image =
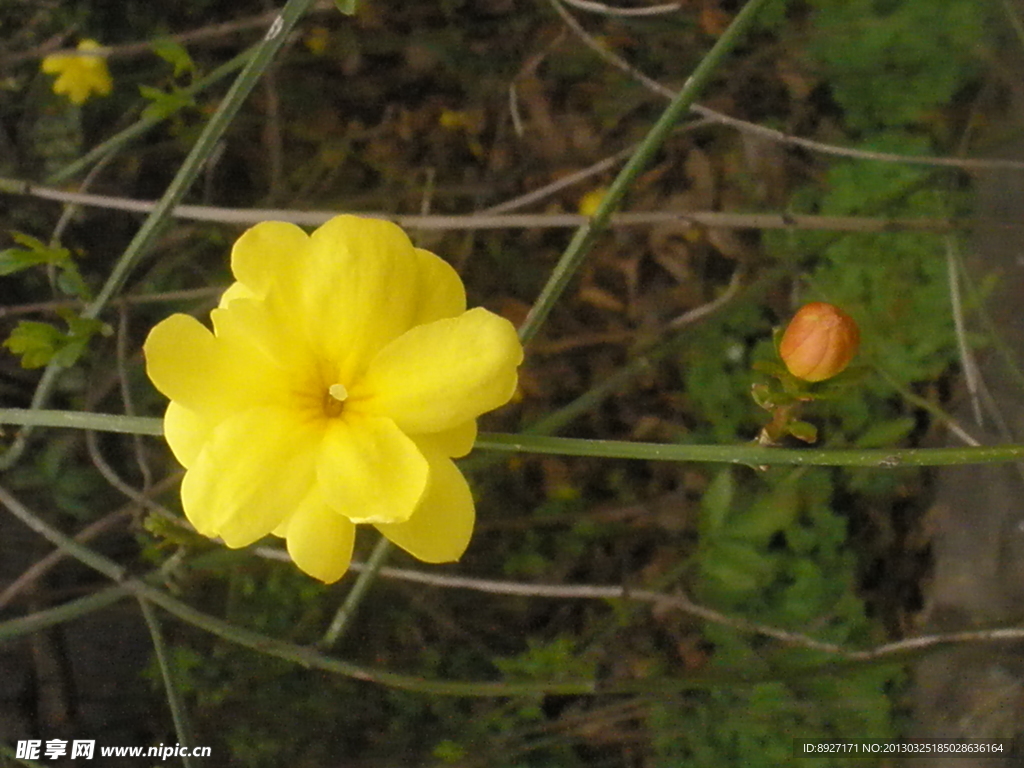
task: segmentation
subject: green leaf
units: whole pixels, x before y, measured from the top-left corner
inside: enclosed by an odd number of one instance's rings
[[[757,405],[765,410],[772,412],[781,407],[792,405],[798,401],[793,395],[787,392],[780,390],[777,383],[773,381],[768,383],[756,383],[751,386],[751,397]]]
[[[44,262],[37,257],[33,252],[15,248],[0,250],[0,276],[12,274]]]
[[[889,447],[901,441],[913,430],[916,425],[915,419],[911,417],[904,417],[875,424],[867,429],[855,442],[856,447],[865,448]]]
[[[11,238],[23,248],[11,248],[0,252],[0,275],[11,274],[37,265],[48,264],[66,269],[71,262],[69,250],[58,246],[52,247],[33,237],[24,233],[11,231]]]
[[[801,501],[798,485],[799,478],[802,474],[793,472],[768,493],[762,494],[748,507],[729,521],[728,530],[730,538],[740,539],[763,545],[776,533],[789,527],[797,517],[800,511]]]
[[[356,14],[357,0],[335,0],[335,6],[342,14],[351,16]]]
[[[85,282],[76,264],[72,261],[68,260],[67,264],[61,269],[57,277],[57,285],[60,290],[66,294],[88,301],[92,298],[91,290]]]
[[[751,389],[751,394],[756,404],[760,407],[767,410],[771,410],[775,404],[772,398],[772,393],[770,388],[767,384],[759,383],[755,383]]]
[[[166,119],[182,109],[195,106],[193,97],[178,89],[167,92],[160,89],[145,85],[139,85],[140,94],[151,102],[141,113],[144,118]]]
[[[113,335],[113,329],[106,323],[98,319],[81,317],[69,308],[59,308],[56,313],[67,323],[71,337],[88,340],[97,333],[107,337]]]
[[[174,69],[174,77],[178,77],[183,74],[196,71],[196,67],[186,48],[176,41],[168,38],[160,38],[150,43],[154,53],[172,65]]]
[[[11,231],[11,235],[13,240],[28,250],[42,252],[48,250],[48,246],[38,239],[28,234],[15,231]]]
[[[52,354],[51,361],[63,367],[68,368],[74,365],[86,350],[88,343],[88,339],[78,338],[65,338],[62,345]]]
[[[705,577],[711,581],[719,588],[734,594],[744,594],[753,592],[765,586],[772,578],[775,566],[774,562],[770,556],[759,551],[746,542],[732,541],[718,541],[706,551],[701,563],[701,569]]]
[[[20,321],[18,325],[4,342],[3,346],[13,353],[21,357],[21,367],[28,369],[38,368],[49,364],[56,352],[64,345],[67,336],[51,324],[31,321]]]
[[[73,310],[62,308],[57,311],[68,325],[68,333],[63,332],[51,324],[29,321],[21,321],[3,345],[14,354],[21,356],[21,366],[27,369],[39,368],[54,362],[64,367],[73,366],[86,350],[93,335],[100,333],[105,336],[112,336],[113,330],[108,324],[96,319],[79,317]]]
[[[780,612],[788,624],[807,623],[828,610],[828,582],[819,565],[809,558],[797,558],[790,563],[787,576],[792,580],[785,588],[781,599]]]
[[[459,762],[467,757],[469,753],[466,747],[459,743],[448,739],[443,739],[436,745],[432,751],[433,757],[440,760],[444,763],[450,764]]]
[[[786,423],[786,431],[795,438],[809,444],[814,444],[817,440],[818,430],[813,424],[799,420],[793,420]]]
[[[731,468],[726,468],[717,474],[705,491],[701,503],[701,536],[713,536],[715,532],[721,529],[732,505],[736,489],[736,485]]]

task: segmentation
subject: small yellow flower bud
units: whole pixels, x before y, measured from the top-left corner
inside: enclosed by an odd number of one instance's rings
[[[833,305],[822,302],[815,302],[803,306],[792,319],[785,332],[779,347],[780,355],[791,375],[809,382],[818,382],[834,377],[845,369],[857,352],[860,338],[857,324],[849,315]]]
[[[578,206],[578,210],[581,215],[588,216],[592,216],[596,213],[599,206],[607,192],[607,187],[599,187],[588,192],[579,199]]]
[[[326,51],[330,42],[330,31],[325,27],[321,26],[317,26],[310,29],[306,35],[303,41],[307,49],[316,56],[322,56]]]

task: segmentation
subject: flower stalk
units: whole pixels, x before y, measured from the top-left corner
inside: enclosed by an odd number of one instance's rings
[[[608,458],[742,464],[753,466],[772,465],[844,466],[886,469],[910,466],[947,466],[965,464],[1009,463],[1024,460],[1024,444],[957,448],[869,449],[783,448],[753,445],[702,445],[668,444],[607,440],[594,440],[525,434],[479,433],[473,448],[507,453],[537,453]],[[91,429],[101,431],[158,436],[162,434],[162,419],[50,410],[0,409],[0,424]]]

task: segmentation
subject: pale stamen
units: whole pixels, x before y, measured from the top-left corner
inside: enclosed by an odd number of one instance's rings
[[[326,397],[324,397],[323,406],[325,414],[329,417],[337,417],[342,413],[343,407],[343,402],[348,398],[348,390],[343,384],[337,383],[329,386]]]

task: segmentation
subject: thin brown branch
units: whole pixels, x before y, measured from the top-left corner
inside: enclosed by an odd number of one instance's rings
[[[143,295],[127,294],[111,301],[111,305],[117,307],[140,304],[186,301],[196,299],[206,299],[215,297],[224,291],[224,286],[212,286],[200,288],[161,292]],[[15,317],[28,314],[36,314],[53,313],[62,308],[79,308],[84,306],[85,302],[74,299],[65,299],[6,306],[0,306],[0,319],[7,317]]]
[[[561,599],[629,600],[650,603],[661,608],[675,608],[693,616],[747,633],[770,637],[784,643],[830,654],[846,661],[869,662],[884,660],[940,646],[973,643],[1024,641],[1024,627],[999,628],[920,636],[882,644],[863,650],[848,649],[836,644],[820,641],[804,634],[754,622],[741,617],[731,616],[693,602],[683,594],[668,594],[619,586],[540,584],[468,578],[389,567],[379,569],[379,576],[450,589],[465,589],[492,594]],[[290,561],[287,552],[274,548],[260,547],[255,550],[256,554],[267,559]],[[350,566],[353,571],[361,571],[366,567],[364,563],[354,562]]]
[[[564,0],[565,3],[581,10],[607,16],[626,17],[642,17],[668,14],[680,11],[684,4],[680,2],[633,8],[616,7],[591,0]]]
[[[974,226],[977,222],[971,219],[858,217],[854,216],[824,216],[783,213],[741,213],[710,211],[674,211],[628,212],[611,215],[611,227],[648,226],[673,221],[678,221],[718,228],[851,231],[873,233],[909,230],[945,233]],[[579,228],[590,218],[578,214],[434,215],[408,215],[369,211],[350,211],[354,214],[391,220],[408,229],[462,230],[544,228]],[[172,210],[175,218],[247,226],[268,220],[287,221],[306,226],[318,226],[338,215],[340,211],[300,211],[284,209],[241,209],[181,204]],[[137,213],[147,213],[155,207],[155,202],[100,195],[73,193],[23,182],[1,181],[0,192],[27,195],[58,202]],[[994,223],[986,220],[985,226],[1012,229],[1024,227],[1024,223]]]

